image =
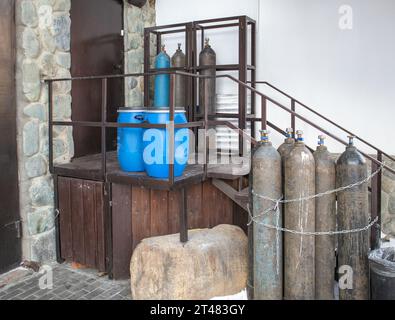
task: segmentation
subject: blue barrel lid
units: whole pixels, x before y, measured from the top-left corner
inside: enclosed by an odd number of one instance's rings
[[[171,110],[167,107],[155,107],[151,108],[147,108],[146,111],[148,113],[169,113],[170,111]],[[186,112],[184,108],[177,107],[176,109],[175,107],[175,113],[184,113]]]
[[[141,112],[146,112],[147,108],[143,107],[120,107],[118,110],[119,113],[124,112],[124,113]]]

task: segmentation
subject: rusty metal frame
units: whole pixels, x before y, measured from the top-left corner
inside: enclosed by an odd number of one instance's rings
[[[186,63],[186,68],[178,68],[160,69],[168,71],[183,71],[196,74],[205,67],[198,66],[198,42],[204,47],[205,30],[220,29],[236,27],[238,28],[239,45],[238,60],[236,64],[216,65],[216,71],[237,71],[239,75],[239,80],[246,84],[249,72],[251,76],[252,86],[255,87],[256,71],[256,21],[247,16],[236,16],[187,22],[157,26],[145,28],[144,35],[144,72],[146,73],[159,71],[151,67],[151,37],[153,34],[156,38],[156,53],[160,52],[160,48],[162,43],[162,36],[170,34],[185,33]],[[255,112],[256,99],[254,94],[251,98],[251,114],[247,114],[247,89],[239,83],[239,108],[238,113],[234,118],[239,119],[239,127],[243,130],[247,128],[247,118],[250,118]],[[197,92],[198,82],[197,78],[188,78],[187,86],[188,100],[186,108],[189,122],[193,122],[197,120],[198,116],[196,110],[198,103]],[[149,81],[149,77],[144,80],[145,85],[144,90],[144,101],[146,106],[150,106],[150,94]],[[248,64],[248,35],[249,29],[251,34],[250,46],[251,56],[251,64]],[[239,139],[239,150],[243,151],[243,140]],[[255,137],[255,122],[252,122],[252,136]],[[198,32],[202,33],[198,41]]]
[[[102,79],[102,97],[104,100],[107,96],[106,91],[108,79],[122,77],[147,77],[159,74],[170,74],[171,80],[171,87],[173,88],[176,74],[192,78],[213,78],[210,76],[203,76],[192,73],[177,71],[165,71],[145,74],[141,73],[118,75],[70,78],[62,79],[51,79],[45,80],[48,84],[49,137],[49,164],[51,173],[54,173],[53,154],[53,127],[61,125],[74,126],[81,125],[89,127],[102,127],[102,167],[104,175],[104,181],[106,181],[106,156],[105,136],[105,130],[108,128],[131,127],[150,128],[166,128],[166,125],[136,124],[127,124],[111,123],[106,121],[106,99],[102,104],[102,122],[95,122],[53,121],[53,82],[64,81]],[[226,78],[242,86],[247,90],[260,97],[262,102],[262,118],[253,117],[253,116],[246,118],[246,121],[256,122],[260,121],[263,127],[269,126],[284,135],[284,131],[268,121],[266,117],[267,111],[267,100],[275,106],[289,113],[292,119],[297,118],[302,121],[324,133],[329,137],[344,145],[349,143],[303,116],[273,99],[262,93],[255,88],[230,75],[218,75],[214,78]],[[204,127],[206,130],[210,126],[224,125],[235,131],[240,135],[250,139],[252,145],[256,145],[257,141],[240,128],[227,121],[210,120],[206,116],[203,121],[194,122],[189,124],[175,125],[170,126],[170,136],[174,137],[174,132],[175,128],[193,128]],[[379,175],[373,180],[372,187],[372,215],[381,218],[381,175]],[[371,161],[375,168],[382,166],[390,172],[395,174],[395,170],[386,165],[382,161],[382,156],[387,154],[373,146],[378,153],[377,159],[362,151],[360,151],[363,155]],[[170,187],[174,182],[174,164],[170,163],[169,168],[170,176],[168,181],[157,181],[165,184]],[[371,246],[376,247],[379,240],[379,227],[372,233]],[[174,120],[174,112],[175,110],[173,92],[171,95],[170,118]],[[184,237],[184,242],[187,234],[187,226],[182,226],[180,234]],[[174,150],[174,139],[170,140],[170,150]],[[184,213],[181,221],[185,223],[187,221]],[[207,173],[207,163],[204,163],[204,169]],[[207,143],[205,147],[205,152],[207,152]],[[366,140],[359,138],[360,142]]]
[[[144,33],[145,45],[145,67],[143,73],[66,78],[45,80],[48,86],[49,162],[50,173],[54,174],[53,151],[53,126],[80,126],[101,128],[102,162],[103,181],[106,181],[106,167],[107,159],[105,139],[107,128],[159,128],[168,129],[170,137],[174,137],[174,129],[185,128],[202,128],[206,130],[211,126],[224,125],[237,132],[239,136],[249,139],[252,145],[256,145],[255,129],[251,136],[245,132],[247,122],[251,122],[253,129],[256,122],[261,122],[262,128],[270,127],[284,135],[284,131],[267,120],[268,101],[275,106],[289,113],[291,118],[291,126],[295,129],[297,118],[344,145],[348,145],[348,143],[334,134],[296,112],[296,106],[301,106],[347,133],[353,135],[352,133],[267,82],[256,81],[255,66],[248,66],[245,48],[240,49],[240,63],[236,65],[217,66],[217,70],[239,70],[240,80],[228,74],[216,75],[214,79],[226,78],[239,85],[239,113],[227,115],[217,114],[212,117],[208,117],[206,109],[202,120],[195,113],[197,86],[197,82],[200,78],[214,78],[209,76],[202,76],[197,73],[200,68],[196,66],[197,56],[197,30],[201,30],[204,37],[204,29],[239,26],[240,44],[246,43],[247,33],[247,26],[252,25],[252,37],[255,38],[255,21],[245,16],[215,19],[172,25],[146,28]],[[149,78],[161,74],[169,74],[171,79],[171,88],[173,88],[176,75],[185,76],[188,80],[187,92],[189,97],[188,104],[188,124],[174,124],[174,94],[171,89],[170,121],[173,121],[169,128],[164,124],[121,124],[114,122],[107,122],[107,83],[109,79],[133,77],[144,77],[145,89],[145,104],[149,106]],[[78,80],[102,80],[102,115],[101,122],[81,121],[53,121],[53,83],[63,81],[75,81]],[[172,69],[151,70],[150,65],[150,39],[151,33],[156,34],[158,43],[161,43],[161,34],[173,33],[186,31],[187,65],[186,70]],[[381,174],[372,180],[372,218],[378,216],[381,222]],[[377,151],[377,158],[361,151],[364,156],[371,161],[373,169],[382,166],[395,175],[395,170],[383,163],[382,159],[384,155],[395,162],[395,159],[358,136],[355,136],[363,143]],[[266,95],[256,89],[258,83],[267,85],[291,99],[291,109]],[[157,181],[159,185],[171,188],[174,183],[174,153],[170,153],[172,158],[169,165],[169,179]],[[188,237],[186,211],[180,215],[181,226],[180,233],[181,241],[186,242]],[[377,229],[372,232],[371,244],[374,248],[378,246],[380,229],[378,224]],[[235,126],[231,122],[214,120],[217,116],[239,119],[239,126]],[[252,106],[252,114],[247,114],[247,91],[251,92]],[[256,117],[256,96],[261,98],[261,118]],[[214,25],[202,26],[209,23],[226,22],[230,20],[235,20],[239,22]],[[252,71],[251,81],[247,81],[246,71]],[[174,150],[174,139],[171,139],[169,149]],[[204,163],[204,173],[207,178],[207,163]],[[239,152],[243,150],[242,139],[240,139]],[[255,51],[256,41],[252,41],[253,51]],[[251,58],[254,65],[256,57],[254,53]],[[205,153],[207,153],[208,144],[205,144]],[[170,28],[183,28],[174,30],[167,30]]]

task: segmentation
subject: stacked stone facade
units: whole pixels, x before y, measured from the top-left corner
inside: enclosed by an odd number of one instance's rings
[[[16,0],[17,51],[17,77],[16,81],[17,91],[18,160],[19,170],[20,210],[23,227],[23,258],[40,262],[54,260],[56,256],[54,196],[53,181],[48,169],[48,91],[43,79],[48,78],[67,78],[71,76],[70,32],[71,20],[70,16],[71,0]],[[155,0],[151,0],[141,9],[125,3],[125,60],[126,72],[141,72],[143,67],[143,28],[155,24]],[[55,120],[71,120],[72,100],[70,82],[54,83],[53,111]],[[69,162],[74,153],[74,148],[71,128],[57,127],[54,131],[54,142],[53,146],[55,163]],[[143,96],[143,81],[139,79],[129,79],[126,83],[126,100],[129,105],[141,105]]]
[[[155,25],[156,18],[155,7],[155,0],[148,0],[145,6],[139,10],[139,8],[129,4],[125,4],[124,16],[125,26],[125,73],[140,73],[144,71],[144,28]],[[126,79],[125,83],[126,89],[126,101],[129,107],[136,107],[143,106],[144,99],[144,81],[143,77],[136,78],[131,77]],[[151,52],[150,54],[152,58],[156,55],[156,50],[154,38],[151,36]]]

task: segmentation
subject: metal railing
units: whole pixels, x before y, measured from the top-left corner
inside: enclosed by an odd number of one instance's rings
[[[270,127],[282,134],[286,134],[282,129],[267,120],[267,110],[269,102],[290,114],[292,126],[295,130],[296,119],[299,119],[347,147],[349,143],[305,117],[296,112],[296,105],[300,105],[348,134],[352,135],[352,133],[290,96],[266,82],[255,82],[266,84],[291,99],[291,108],[287,107],[251,86],[228,74],[212,76],[205,76],[177,70],[168,69],[159,72],[133,73],[129,74],[51,79],[44,80],[48,85],[49,141],[49,166],[52,174],[54,170],[53,155],[53,126],[70,126],[97,127],[101,128],[101,167],[103,179],[106,179],[107,167],[107,157],[106,134],[107,128],[156,128],[169,130],[169,177],[167,181],[162,180],[157,183],[171,187],[174,183],[174,148],[175,144],[174,137],[175,129],[186,128],[201,128],[205,129],[204,172],[204,178],[207,178],[207,165],[208,154],[207,131],[210,126],[223,125],[237,132],[240,137],[245,137],[253,144],[257,143],[253,136],[249,135],[243,130],[228,121],[220,120],[215,120],[220,114],[209,117],[207,109],[208,105],[204,106],[203,120],[191,122],[186,124],[174,124],[175,107],[174,102],[174,85],[176,75],[200,79],[217,78],[226,78],[238,84],[242,90],[248,91],[261,98],[261,118],[253,114],[246,115],[246,110],[239,110],[239,114],[229,114],[225,117],[240,118],[242,113],[245,122],[261,122],[262,129]],[[166,124],[124,124],[107,121],[107,85],[109,79],[133,77],[148,77],[166,74],[170,75],[170,126]],[[53,121],[53,82],[74,81],[77,80],[102,80],[102,87],[101,122],[81,121]],[[372,242],[377,246],[381,213],[381,173],[372,182],[372,218],[379,217],[377,232],[372,232]],[[377,159],[364,152],[359,151],[372,162],[372,171],[382,166],[395,175],[395,170],[381,162],[383,155],[395,161],[392,157],[356,135],[359,140],[377,151]]]

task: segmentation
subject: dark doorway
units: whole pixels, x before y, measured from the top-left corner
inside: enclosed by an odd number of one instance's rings
[[[120,74],[124,73],[124,45],[122,33],[123,27],[123,1],[117,0],[73,0],[71,8],[71,52],[72,62],[71,73],[73,77],[103,75]],[[100,80],[90,80],[88,81],[74,81],[72,87],[72,102],[73,106],[72,121],[101,121],[101,91],[102,85]],[[101,149],[101,131],[95,128],[74,127],[73,132],[75,147],[75,153],[74,158],[89,154],[99,153]],[[124,84],[123,79],[111,79],[108,83],[108,121],[117,121],[117,109],[124,105]],[[113,151],[116,147],[116,130],[107,130],[107,148]]]
[[[17,156],[16,127],[15,79],[15,43],[14,0],[2,0],[0,3],[0,105],[0,167],[2,171],[0,175],[0,273],[8,270],[19,264],[21,257],[21,249],[19,211],[18,177]]]

